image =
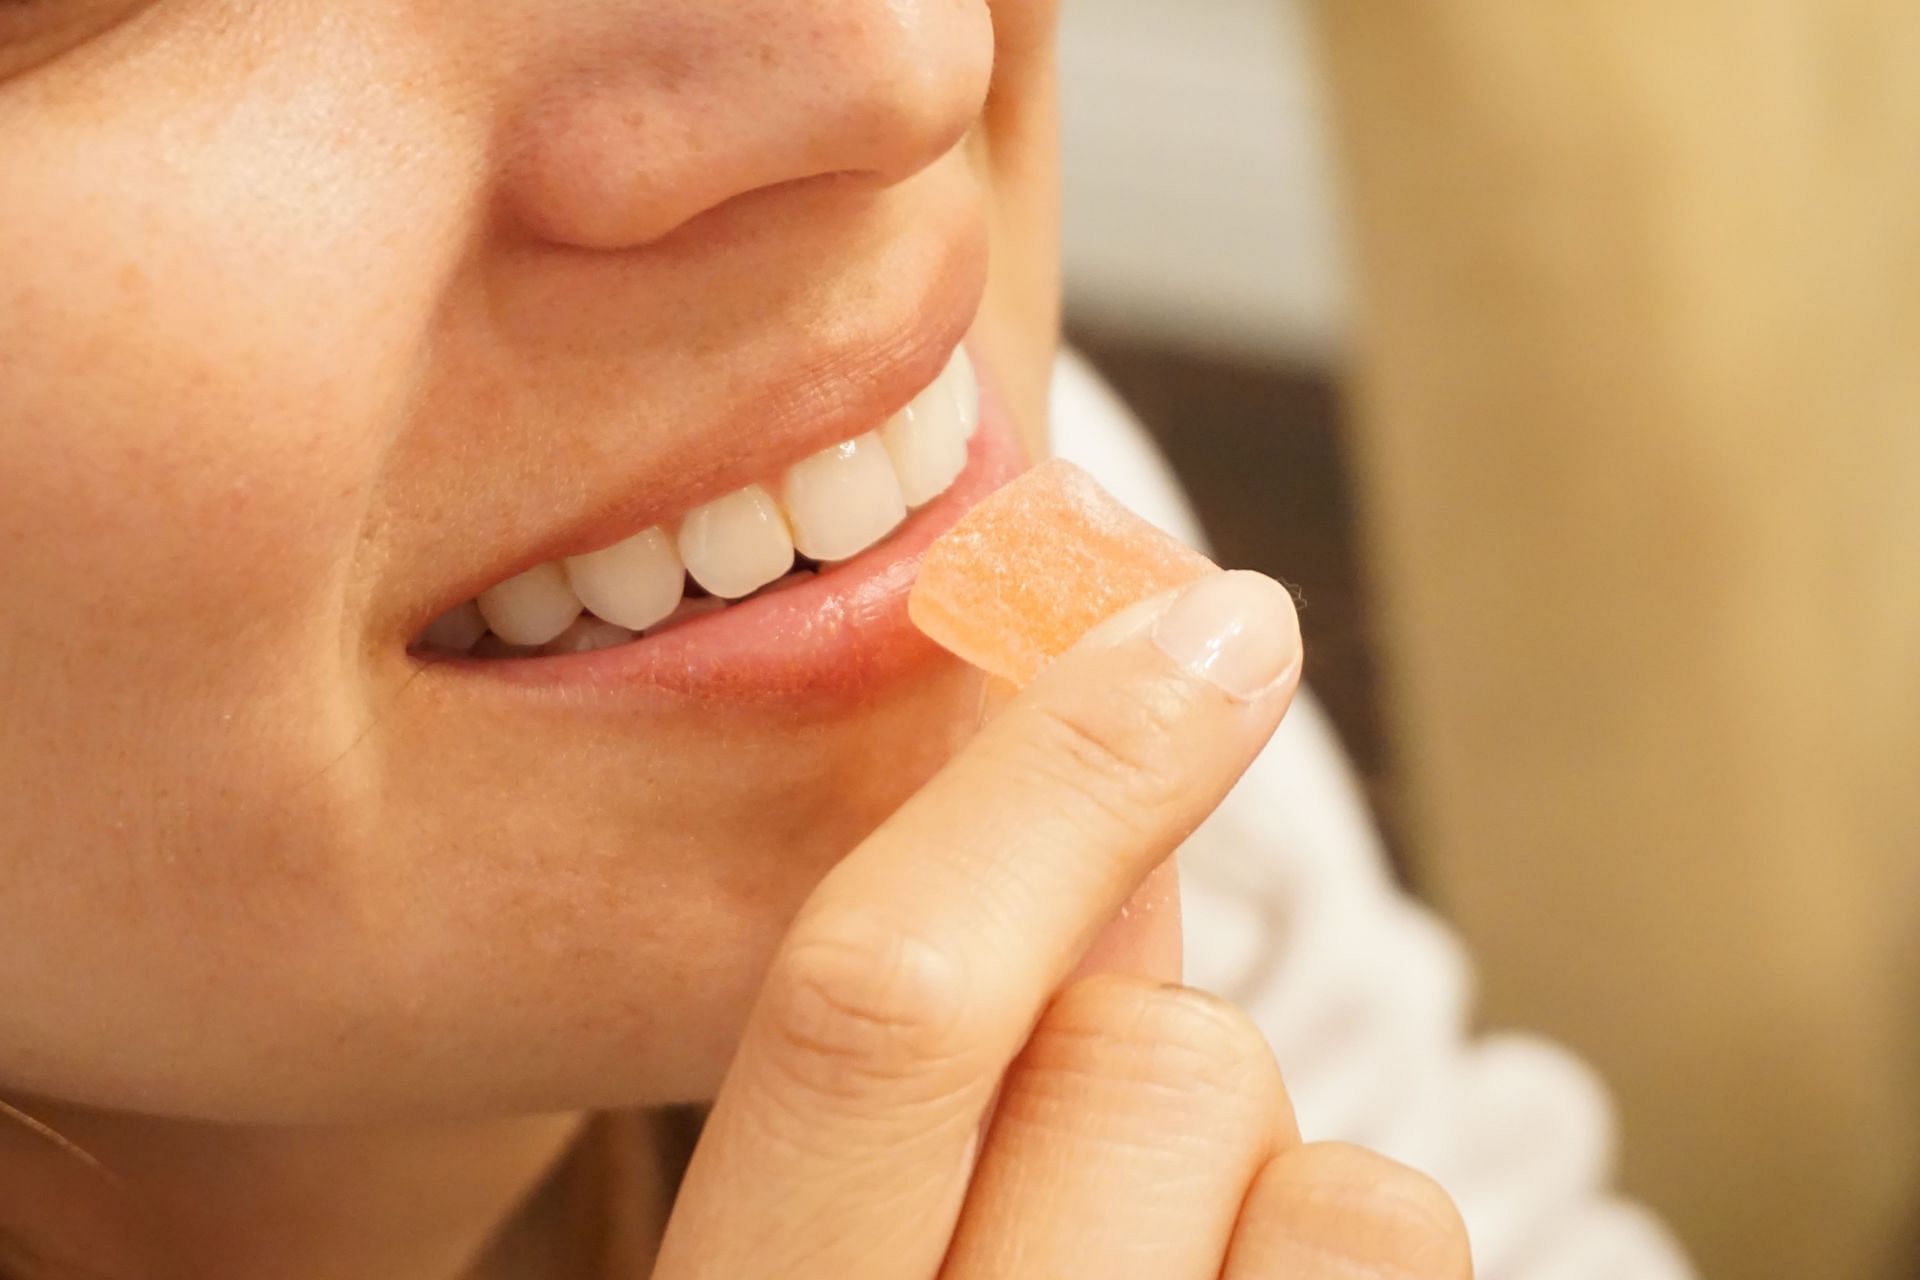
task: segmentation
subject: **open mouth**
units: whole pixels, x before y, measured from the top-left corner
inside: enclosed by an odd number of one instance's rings
[[[412,647],[418,653],[473,659],[519,659],[579,654],[633,644],[770,595],[807,586],[825,572],[888,541],[916,513],[950,492],[965,472],[981,418],[980,382],[964,347],[959,347],[933,382],[878,428],[827,447],[773,477],[750,483],[605,548],[540,564],[486,589],[430,622]]]

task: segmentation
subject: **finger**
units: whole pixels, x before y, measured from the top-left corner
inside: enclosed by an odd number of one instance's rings
[[[1317,1143],[1285,1150],[1263,1169],[1246,1198],[1221,1280],[1414,1280],[1472,1280],[1472,1265],[1465,1227],[1450,1197],[1427,1176],[1364,1149],[1335,1143]]]
[[[1177,984],[1183,977],[1183,919],[1177,858],[1169,858],[1152,872],[1091,943],[1067,979],[1068,983],[1102,973],[1121,973]],[[983,694],[982,723],[1011,702],[1019,687],[999,676],[989,676]]]
[[[1065,981],[1068,985],[1096,975],[1119,974],[1176,985],[1183,977],[1183,931],[1177,859],[1170,858],[1155,868],[1113,919],[1097,935]],[[982,1113],[977,1128],[983,1138],[994,1121],[999,1094],[997,1090]]]
[[[1128,977],[1102,976],[1071,986],[1053,1003],[1007,1075],[998,1109],[940,1280],[1049,1280],[1061,1276],[1096,1276],[1104,1280],[1216,1280],[1247,1187],[1274,1151],[1297,1140],[1292,1112],[1270,1051],[1262,1035],[1237,1008],[1197,991]]]
[[[967,1149],[989,1095],[1064,975],[1139,884],[1219,801],[1277,724],[1299,673],[1298,625],[1285,590],[1259,574],[1222,574],[1114,618],[1048,669],[817,888],[777,954],[689,1171],[662,1251],[662,1277],[755,1276],[775,1257],[787,1276],[929,1275],[939,1262],[965,1187]]]
[[[1177,984],[1183,976],[1182,949],[1182,914],[1177,859],[1170,858],[1154,870],[1097,936],[1067,978],[1068,983],[1103,973],[1124,974]]]

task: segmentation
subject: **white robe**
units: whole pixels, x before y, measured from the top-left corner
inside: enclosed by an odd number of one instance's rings
[[[1457,936],[1396,886],[1356,777],[1323,711],[1304,688],[1280,730],[1224,804],[1182,848],[1187,981],[1229,997],[1250,1013],[1271,1041],[1293,1097],[1303,1137],[1357,1142],[1429,1173],[1452,1193],[1468,1225],[1478,1280],[1689,1280],[1695,1273],[1671,1235],[1650,1212],[1613,1195],[1615,1121],[1603,1085],[1584,1063],[1550,1042],[1526,1034],[1474,1035],[1469,1028],[1472,970]],[[1200,529],[1170,470],[1136,420],[1083,362],[1067,354],[1057,368],[1053,387],[1054,451],[1086,468],[1132,508],[1195,546],[1204,546]]]

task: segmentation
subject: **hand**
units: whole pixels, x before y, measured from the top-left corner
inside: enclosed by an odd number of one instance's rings
[[[1043,673],[929,783],[827,877],[805,906],[777,955],[680,1192],[655,1272],[656,1280],[1063,1280],[1230,1280],[1380,1277],[1462,1280],[1471,1273],[1462,1228],[1447,1196],[1423,1177],[1352,1147],[1301,1144],[1278,1070],[1261,1035],[1239,1011],[1209,995],[1133,976],[1098,975],[1061,987],[1106,921],[1219,801],[1277,725],[1299,679],[1299,632],[1290,599],[1271,579],[1235,572],[1119,614]]]

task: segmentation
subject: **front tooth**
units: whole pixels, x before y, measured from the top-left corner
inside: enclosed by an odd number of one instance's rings
[[[566,573],[571,587],[584,606],[597,617],[633,631],[640,631],[668,617],[681,602],[686,571],[667,533],[656,526],[601,550],[566,559]]]
[[[508,644],[541,645],[557,637],[578,617],[581,606],[558,563],[548,562],[536,566],[481,593],[476,604],[492,631]]]
[[[822,562],[844,560],[880,540],[906,517],[906,504],[901,486],[883,443],[872,432],[824,450],[791,467],[785,478],[781,497],[792,524],[795,545],[801,553]]]
[[[956,348],[940,380],[947,384],[949,393],[958,412],[964,437],[971,438],[977,429],[980,419],[980,390],[977,375],[964,345]]]
[[[439,616],[425,628],[421,639],[426,646],[455,653],[468,653],[489,627],[474,601],[469,600]]]
[[[908,506],[921,506],[948,488],[966,465],[969,429],[964,418],[965,401],[956,385],[956,363],[951,361],[946,371],[883,427],[882,436]],[[956,362],[965,358],[956,352]]]
[[[795,545],[778,506],[763,487],[751,484],[693,510],[680,525],[676,545],[681,559],[696,582],[716,597],[738,599],[784,575],[792,566]]]

